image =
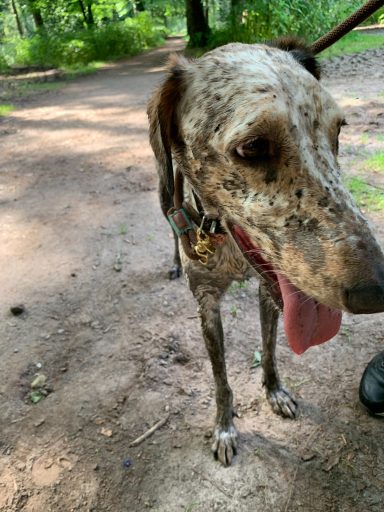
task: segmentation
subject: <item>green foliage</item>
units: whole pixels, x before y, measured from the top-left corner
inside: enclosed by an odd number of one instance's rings
[[[384,190],[380,188],[374,186],[370,184],[360,177],[354,177],[347,180],[347,185],[350,191],[354,197],[358,205],[363,208],[366,208],[373,211],[379,211],[384,209]]]
[[[376,172],[384,173],[384,152],[378,152],[369,158],[363,161],[361,165],[365,169],[367,169],[371,171]]]
[[[329,58],[347,54],[358,53],[370,49],[384,47],[384,34],[370,33],[355,31],[345,36],[328,49],[321,53],[321,58]]]
[[[1,55],[8,66],[41,66],[45,68],[84,65],[94,61],[108,60],[136,54],[145,49],[160,44],[165,36],[165,29],[152,21],[147,13],[143,12],[133,18],[129,18],[125,20],[86,30],[82,29],[76,32],[50,33],[37,33],[28,38],[13,37],[4,42]]]
[[[0,104],[0,117],[5,116],[12,112],[13,111],[15,107],[11,104]]]
[[[160,43],[165,35],[171,33],[185,33],[186,23],[186,0],[14,0],[0,3],[0,72],[11,66],[41,66],[45,67],[82,66],[94,61],[104,61],[134,54]],[[311,42],[361,6],[362,0],[340,1],[336,0],[240,0],[204,0],[203,5],[208,7],[208,19],[211,30],[208,47],[212,48],[231,41],[258,42],[289,34],[299,35]],[[351,34],[335,45],[326,56],[350,52],[382,45],[384,36]],[[384,21],[384,7],[371,18],[370,22]]]
[[[240,3],[240,8],[231,11],[227,20],[212,33],[209,46],[214,47],[232,41],[239,41],[249,43],[272,39],[284,35],[298,35],[311,42],[322,35],[361,5],[361,0],[352,0],[348,2],[338,2],[334,0],[259,0],[258,2],[246,1]]]

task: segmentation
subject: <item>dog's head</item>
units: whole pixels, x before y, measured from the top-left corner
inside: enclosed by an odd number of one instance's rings
[[[166,80],[152,99],[149,108],[152,147],[166,174],[170,194],[173,186],[172,157],[192,187],[207,212],[218,217],[251,263],[266,280],[275,299],[284,303],[286,324],[299,315],[303,317],[322,316],[322,325],[328,325],[327,335],[339,328],[340,308],[357,314],[384,311],[384,258],[367,222],[343,184],[337,160],[339,131],[345,122],[343,114],[319,80],[319,68],[309,50],[303,44],[288,40],[282,40],[273,45],[230,44],[210,52],[200,59],[191,62],[175,55],[170,58]],[[316,337],[324,339],[320,332],[312,336],[312,345]]]

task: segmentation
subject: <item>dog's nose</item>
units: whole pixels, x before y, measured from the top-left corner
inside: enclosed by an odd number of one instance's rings
[[[382,312],[384,311],[384,287],[375,283],[357,286],[344,290],[344,303],[350,312],[357,314],[366,314]]]

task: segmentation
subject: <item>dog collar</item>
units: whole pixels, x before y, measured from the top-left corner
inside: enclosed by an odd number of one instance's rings
[[[191,204],[187,203],[183,200],[183,189],[184,177],[180,171],[176,171],[174,194],[173,198],[174,206],[167,212],[167,216],[169,223],[181,242],[185,253],[190,259],[200,261],[203,265],[207,265],[211,256],[215,254],[217,247],[223,246],[226,241],[226,234],[221,226],[219,217],[212,219],[205,215],[203,211],[197,211]]]

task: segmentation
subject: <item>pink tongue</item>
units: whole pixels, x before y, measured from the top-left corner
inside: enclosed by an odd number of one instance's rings
[[[296,354],[301,354],[312,346],[324,343],[336,335],[340,327],[342,315],[341,311],[321,304],[310,298],[298,289],[284,276],[276,272],[282,294],[284,305],[284,326],[286,335],[290,346]]]

